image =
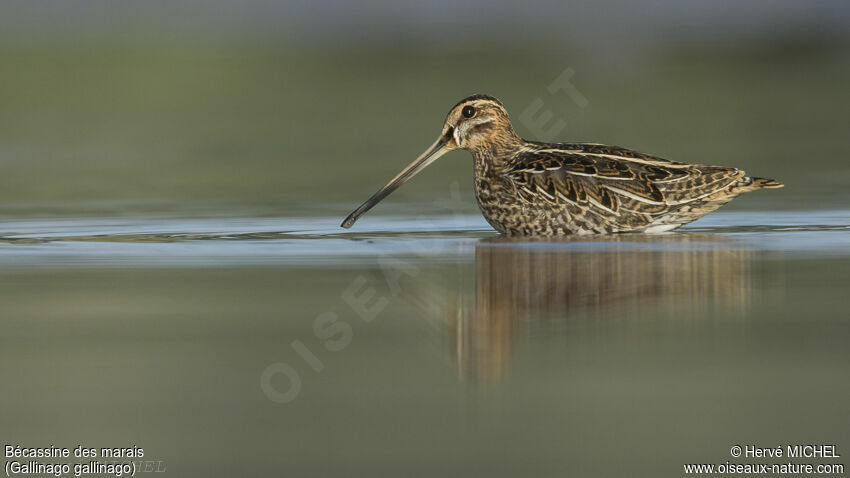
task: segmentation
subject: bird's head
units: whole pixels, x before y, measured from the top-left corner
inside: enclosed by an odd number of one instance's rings
[[[498,99],[487,95],[480,94],[471,96],[457,103],[448,113],[442,132],[441,138],[448,150],[461,149],[473,150],[477,148],[488,147],[503,141],[513,140],[516,136],[514,132],[506,109]]]
[[[447,152],[458,149],[475,150],[481,148],[490,148],[515,142],[519,139],[514,132],[506,110],[499,100],[487,95],[479,94],[468,97],[456,104],[448,113],[440,136],[429,148],[347,217],[341,226],[345,228],[351,227],[358,218],[415,175]]]

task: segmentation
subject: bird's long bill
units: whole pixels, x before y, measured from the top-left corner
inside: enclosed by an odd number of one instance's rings
[[[350,228],[360,216],[361,216],[423,169],[447,152],[445,139],[441,137],[414,161],[403,170],[350,214],[341,225],[344,228]]]

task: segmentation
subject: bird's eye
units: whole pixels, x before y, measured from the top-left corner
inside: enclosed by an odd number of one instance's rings
[[[462,115],[466,118],[470,118],[474,116],[475,112],[475,108],[469,105],[464,107],[462,111]]]

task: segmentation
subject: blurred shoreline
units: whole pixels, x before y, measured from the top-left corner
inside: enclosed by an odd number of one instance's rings
[[[747,2],[730,8],[742,12],[765,9],[760,25],[701,6],[692,12],[668,1],[655,5],[653,15],[627,16],[636,8],[617,1],[608,22],[595,22],[602,14],[584,5],[566,14],[563,6],[543,3],[526,12],[499,2],[485,12],[466,5],[426,19],[404,15],[432,7],[401,5],[368,19],[383,4],[371,2],[349,18],[329,18],[354,7],[333,4],[327,12],[311,6],[252,2],[238,9],[221,2],[105,6],[91,2],[46,5],[12,1],[0,8],[0,62],[3,66],[0,119],[0,203],[7,210],[95,203],[214,202],[233,205],[357,203],[430,144],[449,106],[470,93],[486,92],[501,98],[516,119],[538,98],[554,118],[567,124],[555,140],[616,144],[679,161],[739,167],[754,175],[776,177],[788,185],[783,191],[749,195],[728,209],[839,208],[847,206],[850,172],[846,120],[850,79],[849,7],[839,2],[815,2],[804,7],[790,2]],[[469,155],[457,151],[391,197],[399,203],[440,199],[456,183],[463,198],[472,198]],[[546,87],[567,68],[575,72],[570,81],[589,102],[581,107],[565,94],[550,94]],[[552,11],[535,29],[523,25],[535,11]],[[561,12],[568,28],[547,30]],[[538,140],[522,121],[514,121],[520,134]],[[469,11],[481,13],[467,24],[462,20]],[[331,21],[344,22],[347,28],[334,29]]]

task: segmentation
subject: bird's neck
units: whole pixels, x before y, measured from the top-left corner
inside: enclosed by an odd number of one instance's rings
[[[469,149],[475,159],[476,169],[480,166],[489,166],[489,169],[499,171],[504,169],[515,154],[523,146],[524,141],[511,129],[493,138],[485,144],[475,146]]]

